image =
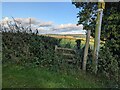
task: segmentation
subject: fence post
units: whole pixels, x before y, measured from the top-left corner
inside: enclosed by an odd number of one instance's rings
[[[77,50],[80,50],[81,40],[79,39],[77,40],[76,41],[77,45],[76,43]]]
[[[55,45],[55,53],[57,50],[57,45]]]
[[[88,51],[89,46],[90,36],[91,30],[87,30],[86,41],[84,52],[83,65],[81,66],[83,66],[82,68],[85,72],[86,70],[86,65],[87,61]]]

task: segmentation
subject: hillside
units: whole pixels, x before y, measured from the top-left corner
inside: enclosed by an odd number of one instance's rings
[[[71,39],[75,40],[79,39],[84,40],[86,39],[86,35],[84,34],[47,34],[42,36],[47,36],[52,37],[66,39]],[[93,41],[93,37],[90,37],[91,41]]]

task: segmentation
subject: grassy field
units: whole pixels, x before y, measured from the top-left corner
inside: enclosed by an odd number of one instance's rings
[[[63,39],[61,40],[61,44],[64,48],[65,44],[69,43],[71,47],[71,48],[75,48],[76,44],[75,40],[76,41],[78,39],[82,40],[81,41],[81,46],[82,48],[85,44],[86,40],[86,36],[82,34],[78,34],[68,35],[61,35],[57,34],[59,35],[44,35],[47,36],[56,38]],[[90,48],[93,49],[94,43],[94,38],[92,37],[90,37]]]
[[[88,75],[82,74],[82,72],[74,73],[63,73],[51,71],[44,68],[40,68],[36,67],[37,68],[28,67],[24,67],[19,65],[5,64],[3,66],[3,83],[2,81],[3,88],[25,88],[23,87],[32,88],[101,88],[104,86],[99,82],[97,81],[97,77],[95,80],[95,77]]]
[[[74,39],[62,39],[61,42],[60,42],[62,47],[63,47],[67,44],[69,43],[71,47],[71,48],[75,48],[76,44],[76,40]],[[85,43],[85,40],[81,40],[81,48],[84,47]],[[90,48],[93,49],[94,43],[95,42],[90,42]]]
[[[86,40],[86,36],[83,34],[73,34],[63,35],[57,34],[59,35],[53,35],[55,34],[51,35],[47,34],[49,35],[44,35],[47,36],[52,37],[60,39],[62,39],[61,42],[61,46],[63,46],[64,48],[65,44],[69,43],[71,47],[71,48],[75,48],[76,44],[76,42],[74,42],[78,39],[82,40],[81,41],[81,46],[82,48],[85,44]],[[92,50],[94,46],[94,39],[91,35],[90,39],[90,43],[89,41],[90,47]],[[101,41],[101,45],[102,47],[105,42],[103,41]]]

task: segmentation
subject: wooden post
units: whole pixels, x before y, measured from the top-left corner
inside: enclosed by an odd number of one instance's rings
[[[86,70],[86,66],[88,53],[89,44],[90,38],[91,30],[87,30],[86,41],[84,52],[83,65],[81,66],[83,66],[82,68],[85,72]]]
[[[95,73],[96,75],[97,71],[98,57],[99,50],[100,44],[100,40],[101,28],[102,20],[103,8],[101,7],[103,3],[99,2],[98,3],[98,10],[96,23],[95,34],[94,45],[93,58],[93,70]]]
[[[81,42],[81,40],[79,38],[77,41],[76,39],[76,44],[77,50],[80,50]]]
[[[55,53],[57,50],[57,45],[55,45]]]

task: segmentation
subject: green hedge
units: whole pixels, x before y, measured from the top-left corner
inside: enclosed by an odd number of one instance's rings
[[[25,64],[27,65],[32,64],[36,65],[51,66],[49,65],[53,64],[54,56],[54,47],[55,45],[59,45],[60,40],[55,38],[42,36],[34,35],[35,34],[22,33],[18,32],[20,33],[3,32],[2,34],[3,44],[2,42],[3,51],[2,56],[3,54],[3,63],[5,62],[9,62],[21,64]]]

